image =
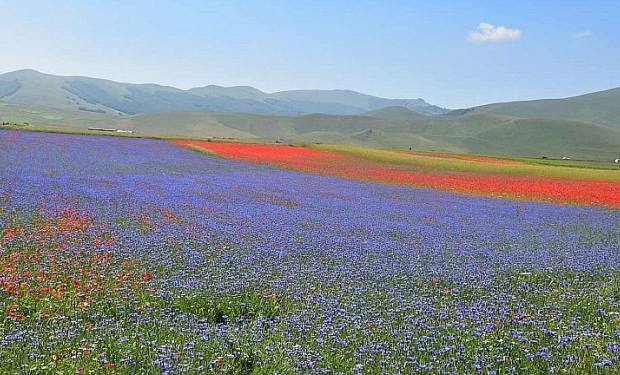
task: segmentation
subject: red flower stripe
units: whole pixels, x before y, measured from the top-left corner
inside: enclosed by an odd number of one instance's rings
[[[465,193],[519,199],[547,201],[559,203],[585,204],[589,205],[620,206],[620,182],[553,177],[480,173],[449,172],[431,167],[417,167],[401,165],[389,165],[354,156],[349,156],[307,148],[282,145],[225,143],[173,140],[176,145],[200,147],[214,152],[223,158],[303,171],[372,181],[430,188]],[[470,160],[486,161],[485,157],[475,157]]]

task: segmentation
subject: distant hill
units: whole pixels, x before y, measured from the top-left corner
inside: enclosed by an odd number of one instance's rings
[[[192,111],[204,112],[211,111],[238,112],[285,116],[296,116],[315,113],[353,115],[391,106],[401,106],[424,115],[439,115],[449,111],[427,103],[421,99],[387,99],[363,94],[347,90],[297,90],[278,92],[269,94],[247,86],[231,87],[209,86],[187,90],[153,84],[131,84],[87,77],[47,75],[33,70],[20,70],[0,75],[0,100],[8,102],[90,112],[120,115],[128,115],[169,112]]]
[[[558,158],[566,156],[576,159],[598,159],[610,161],[620,157],[620,129],[602,124],[554,119],[525,119],[489,114],[471,114],[464,116],[421,116],[409,119],[388,119],[365,115],[336,115],[316,114],[300,116],[274,116],[257,114],[222,112],[171,112],[121,116],[23,105],[0,101],[0,121],[5,122],[52,126],[66,126],[84,129],[95,127],[133,130],[137,134],[182,137],[234,138],[297,143],[316,143],[347,144],[374,147],[444,151],[467,153]]]
[[[363,114],[366,116],[368,116],[385,119],[412,119],[421,117],[420,114],[406,107],[400,106],[392,106],[370,111]]]
[[[445,116],[468,116],[482,114],[490,114],[520,118],[558,119],[594,123],[620,128],[620,88],[603,91],[562,99],[552,99],[499,103],[491,104],[450,112]]]
[[[249,86],[230,87],[210,86],[185,90],[151,84],[127,84],[85,77],[63,77],[43,74],[29,69],[0,75],[0,118],[2,122],[81,128],[98,127],[131,130],[143,135],[190,137],[236,138],[297,143],[312,143],[351,144],[375,147],[444,151],[468,153],[559,158],[565,156],[573,158],[612,160],[620,157],[620,88],[570,98],[493,104],[448,112],[418,99],[385,99],[344,90],[301,90],[267,94]]]

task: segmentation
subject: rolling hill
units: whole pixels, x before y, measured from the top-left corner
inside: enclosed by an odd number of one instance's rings
[[[607,90],[569,98],[525,101],[490,104],[451,112],[446,116],[470,116],[484,113],[519,118],[543,118],[594,123],[620,128],[620,88]]]
[[[172,137],[229,138],[296,143],[348,144],[373,147],[428,150],[484,154],[560,158],[564,156],[585,159],[613,160],[620,157],[620,88],[569,98],[492,104],[431,116],[422,115],[415,101],[382,99],[344,90],[324,91],[305,90],[266,94],[254,88],[209,86],[186,91],[157,85],[135,85],[82,77],[63,77],[47,75],[32,71],[19,71],[0,76],[0,118],[3,122],[84,129],[94,127],[132,130],[139,134]],[[436,107],[424,103],[429,111]],[[328,113],[314,113],[321,110]]]
[[[296,116],[314,113],[337,114],[357,114],[392,106],[402,106],[424,115],[436,115],[448,112],[448,110],[427,103],[421,99],[384,99],[347,90],[293,90],[268,94],[247,86],[231,87],[209,86],[185,90],[153,84],[131,84],[87,77],[67,77],[44,74],[33,70],[20,70],[0,75],[0,100],[14,103],[43,106],[52,108],[121,115],[189,111],[215,111],[251,113],[286,116]]]
[[[422,117],[422,115],[408,108],[401,106],[392,106],[370,111],[363,114],[366,116],[368,116],[385,119],[414,119]]]
[[[157,113],[128,116],[118,116],[79,111],[62,110],[8,103],[0,101],[0,118],[2,122],[19,123],[58,127],[64,126],[82,129],[96,127],[132,130],[143,136],[218,138],[232,138],[272,142],[346,144],[373,147],[443,151],[467,153],[558,158],[565,156],[573,158],[611,160],[620,157],[620,129],[595,123],[552,119],[538,119],[514,118],[489,114],[471,114],[464,116],[447,116],[388,119],[365,115],[333,115],[317,114],[301,116],[273,116],[257,114],[221,112],[179,112]]]

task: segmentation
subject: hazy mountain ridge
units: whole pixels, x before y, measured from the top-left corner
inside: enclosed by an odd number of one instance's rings
[[[314,113],[337,114],[361,114],[365,112],[391,106],[403,106],[423,115],[436,115],[448,112],[448,110],[430,104],[421,99],[386,99],[363,94],[348,90],[295,90],[279,92],[269,94],[248,86],[224,87],[214,85],[186,90],[154,84],[130,84],[95,78],[72,76],[54,76],[27,69],[0,75],[0,99],[10,102],[66,109],[99,111],[114,114],[126,114],[130,115],[163,112],[192,111],[213,111],[240,112],[287,116],[295,116]]]
[[[414,149],[502,155],[563,157],[612,160],[620,157],[620,88],[570,98],[493,104],[455,111],[439,116],[424,116],[402,104],[414,105],[416,100],[393,100],[378,98],[345,90],[321,91],[305,90],[268,94],[247,86],[229,88],[213,86],[184,90],[152,84],[125,84],[82,77],[62,77],[46,75],[32,71],[20,71],[0,76],[0,119],[4,122],[81,128],[100,127],[133,130],[140,134],[185,137],[239,138],[298,143],[311,142],[350,144],[374,147]],[[280,115],[292,108],[306,108],[310,113]],[[353,115],[361,107],[379,107]],[[315,113],[319,109],[346,114]],[[16,104],[24,101],[34,104]]]

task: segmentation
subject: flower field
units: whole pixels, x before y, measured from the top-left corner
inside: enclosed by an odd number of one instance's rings
[[[614,207],[565,205],[487,197],[319,175],[203,155],[163,140],[37,133],[2,130],[0,140],[0,374],[203,374],[615,374],[619,372],[620,308],[620,210]],[[306,168],[322,163],[325,151],[307,149]],[[354,156],[336,154],[329,161],[339,168]]]
[[[481,195],[563,203],[597,205],[620,207],[620,174],[616,171],[598,171],[596,178],[561,177],[541,175],[541,168],[528,166],[524,163],[502,159],[463,155],[398,151],[357,151],[352,153],[345,147],[329,147],[325,150],[284,145],[224,143],[178,140],[172,143],[185,146],[202,148],[228,159],[245,161],[315,173],[326,174],[350,178]],[[413,160],[407,160],[403,155],[418,156]],[[461,162],[444,161],[445,158],[457,159]],[[333,149],[337,151],[345,150],[345,154],[329,151]],[[547,167],[542,173],[554,170]]]

